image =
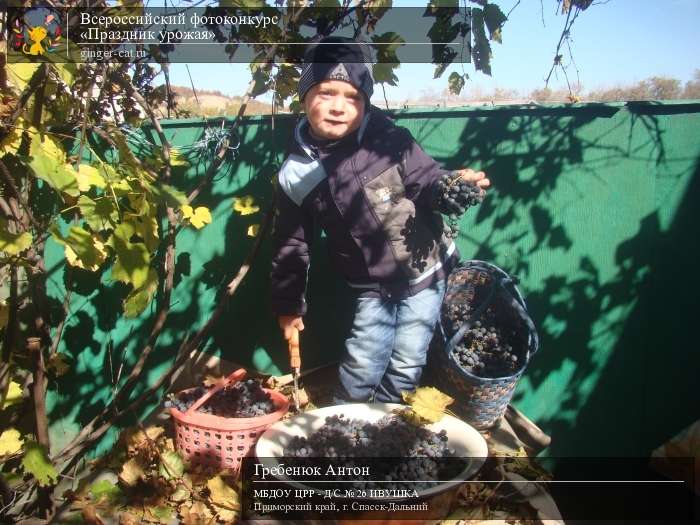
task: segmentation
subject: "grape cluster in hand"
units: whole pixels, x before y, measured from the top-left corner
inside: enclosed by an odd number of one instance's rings
[[[284,457],[309,458],[337,458],[340,465],[354,466],[353,458],[407,458],[407,461],[388,463],[380,479],[375,471],[372,478],[396,483],[384,483],[376,485],[360,477],[353,485],[360,488],[372,487],[391,488],[420,489],[435,486],[431,481],[444,479],[442,475],[453,475],[457,472],[445,473],[446,464],[437,460],[445,458],[456,458],[456,452],[448,446],[446,430],[436,433],[426,428],[414,425],[397,416],[387,416],[374,423],[356,419],[347,419],[342,414],[327,417],[323,426],[307,437],[294,436],[284,451]],[[424,481],[427,483],[401,483],[406,481]],[[459,462],[452,462],[450,466],[454,467]]]
[[[508,343],[497,326],[490,323],[483,325],[481,321],[477,321],[466,332],[463,338],[453,349],[453,353],[462,368],[479,377],[494,378],[509,376],[516,372],[521,366],[521,359],[515,351],[512,345]]]
[[[466,209],[479,203],[483,200],[483,192],[475,183],[461,179],[461,174],[458,172],[452,172],[442,175],[436,184],[434,196],[433,208],[445,215],[449,216],[451,230],[454,230],[459,216],[463,215]]]
[[[196,411],[221,417],[236,418],[242,418],[262,416],[275,412],[276,408],[269,394],[262,388],[258,382],[252,379],[248,379],[227,386],[215,394],[203,405]],[[206,393],[205,387],[198,387],[190,392],[183,392],[165,402],[166,408],[175,407],[184,412]]]

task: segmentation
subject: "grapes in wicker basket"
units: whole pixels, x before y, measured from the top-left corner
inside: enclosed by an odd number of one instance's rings
[[[244,418],[262,416],[275,412],[276,408],[269,394],[261,387],[259,382],[252,379],[244,380],[227,386],[215,394],[203,405],[197,411],[202,413],[231,418]],[[192,405],[206,393],[207,389],[202,386],[191,390],[182,392],[169,398],[165,404],[166,408],[174,407],[183,412],[187,411]]]
[[[452,352],[456,360],[463,369],[478,377],[489,378],[507,377],[517,372],[523,364],[522,344],[518,342],[515,332],[506,330],[497,320],[492,308],[488,308],[469,328],[465,333],[461,341],[453,348]],[[448,332],[447,337],[454,335],[464,323],[468,321],[473,313],[472,309],[467,302],[454,302],[443,306],[443,319]]]

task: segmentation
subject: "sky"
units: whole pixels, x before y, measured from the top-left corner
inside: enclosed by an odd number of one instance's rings
[[[580,14],[573,27],[571,48],[578,75],[572,64],[568,70],[570,80],[579,78],[584,91],[619,85],[628,85],[653,76],[669,76],[685,82],[693,78],[694,71],[700,68],[700,32],[696,30],[700,15],[700,0],[596,0],[592,6]],[[550,0],[493,0],[506,14],[514,7],[503,29],[502,45],[492,41],[492,77],[474,71],[473,64],[465,64],[464,68],[470,78],[463,92],[466,96],[476,92],[491,93],[496,88],[516,90],[523,94],[544,86],[566,18],[556,13],[557,1]],[[461,71],[461,66],[452,65],[439,80],[432,80],[434,66],[430,64],[402,64],[396,73],[399,79],[398,87],[386,86],[387,97],[391,102],[413,99],[429,93],[439,93],[447,87],[447,79],[451,71]],[[228,95],[242,95],[251,77],[246,64],[201,64],[187,64],[197,89],[217,90]],[[171,84],[191,86],[185,64],[171,64]],[[566,87],[564,77],[560,75],[550,80],[550,89]],[[425,5],[425,1],[405,0],[394,5]],[[375,85],[374,104],[383,99],[381,88]],[[565,53],[565,64],[570,64],[569,53]]]

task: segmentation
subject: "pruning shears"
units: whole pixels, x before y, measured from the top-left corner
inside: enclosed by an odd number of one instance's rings
[[[292,371],[293,383],[293,399],[296,410],[299,411],[300,407],[299,396],[299,379],[301,362],[299,344],[299,330],[295,327],[291,327],[291,338],[288,340],[289,348],[290,366]]]

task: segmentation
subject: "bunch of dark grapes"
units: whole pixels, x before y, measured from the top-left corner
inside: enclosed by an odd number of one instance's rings
[[[463,215],[466,209],[479,203],[483,200],[483,193],[479,187],[475,184],[462,179],[460,172],[451,172],[443,175],[438,181],[436,185],[433,207],[441,213],[448,216],[447,232],[449,236],[455,237],[459,230],[458,221],[460,216]]]
[[[179,393],[178,395],[170,394],[164,404],[165,408],[177,408],[180,412],[185,412],[200,398],[207,392],[207,388],[201,386],[190,390]]]
[[[462,340],[453,348],[453,353],[462,368],[479,377],[495,378],[509,376],[516,372],[521,366],[520,358],[512,346],[503,336],[500,330],[492,323],[483,324],[477,320],[466,332]]]
[[[248,379],[225,387],[214,395],[203,405],[199,407],[198,412],[231,418],[243,418],[261,416],[273,413],[276,409],[269,395],[254,379]],[[182,392],[176,396],[170,397],[165,403],[166,408],[174,407],[183,412],[193,405],[195,401],[202,397],[207,389],[203,387],[198,387],[188,392]]]
[[[323,426],[307,437],[294,436],[284,451],[284,457],[305,458],[333,458],[336,465],[355,466],[354,458],[402,458],[402,460],[386,462],[381,473],[373,472],[371,479],[389,482],[374,486],[368,479],[359,477],[353,485],[359,488],[375,487],[418,490],[436,485],[429,482],[443,479],[444,475],[453,476],[465,466],[456,457],[455,451],[448,446],[446,430],[435,433],[423,427],[416,426],[397,416],[387,416],[374,423],[356,419],[348,419],[341,415],[327,417]],[[443,459],[452,458],[449,465]]]

